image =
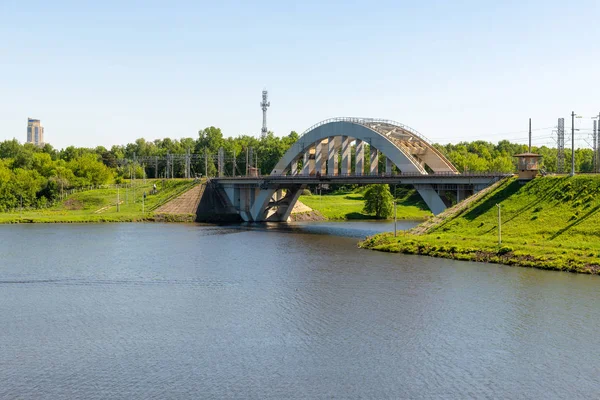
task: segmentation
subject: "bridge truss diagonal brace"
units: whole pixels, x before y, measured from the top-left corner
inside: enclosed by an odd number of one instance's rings
[[[268,210],[268,206],[271,199],[277,190],[276,188],[269,188],[263,189],[261,188],[256,194],[254,203],[252,205],[250,212],[250,216],[251,220],[246,222],[255,222],[266,221],[267,217]]]
[[[418,192],[433,214],[437,215],[443,212],[446,208],[446,206],[437,192],[431,185],[419,185],[417,189]]]
[[[272,222],[286,222],[290,216],[295,204],[302,193],[303,189],[305,189],[307,185],[300,185],[300,186],[286,189],[286,195],[281,199],[273,201],[269,204],[269,208],[276,208],[275,212],[269,215],[267,209],[267,221]]]

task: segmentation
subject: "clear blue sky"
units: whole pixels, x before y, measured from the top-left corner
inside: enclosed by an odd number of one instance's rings
[[[534,128],[552,127],[560,116],[567,118],[571,109],[588,118],[600,111],[600,4],[597,0],[553,1],[309,1],[295,2],[269,1],[100,1],[88,2],[0,0],[0,140],[16,138],[25,141],[27,116],[42,119],[47,141],[56,147],[125,144],[142,136],[146,139],[196,137],[199,129],[212,125],[222,128],[224,135],[259,134],[262,120],[259,104],[262,88],[269,89],[271,104],[268,116],[268,128],[280,136],[294,130],[301,132],[318,121],[337,116],[357,116],[393,119],[413,127],[434,141],[524,139],[528,121],[532,116]],[[551,129],[536,131],[535,143],[550,143]],[[591,120],[579,120],[577,126],[590,132]]]

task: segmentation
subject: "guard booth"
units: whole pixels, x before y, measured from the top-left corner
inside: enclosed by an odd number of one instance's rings
[[[535,178],[538,174],[540,169],[539,167],[539,163],[542,157],[541,155],[533,153],[522,153],[514,156],[518,161],[518,180],[531,180]]]

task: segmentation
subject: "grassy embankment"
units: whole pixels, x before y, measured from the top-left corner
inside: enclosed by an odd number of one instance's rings
[[[459,213],[430,228],[422,235],[407,233],[395,238],[390,233],[373,236],[360,243],[360,247],[383,251],[418,254],[462,260],[480,261],[554,270],[600,274],[600,176],[577,176],[573,177],[550,177],[538,178],[524,185],[514,179],[510,179]],[[501,205],[502,245],[498,245],[498,210],[496,203]]]
[[[315,194],[308,196],[304,195],[300,197],[300,201],[309,207],[319,212],[329,220],[345,220],[368,219],[375,219],[374,215],[363,214],[364,200],[362,192],[365,188],[359,190],[351,193],[322,195]],[[398,188],[397,207],[397,215],[398,219],[414,220],[424,220],[430,217],[431,213],[418,194],[415,190],[406,190],[402,191]]]
[[[159,180],[147,180],[145,184],[140,181],[135,182],[135,202],[134,198],[134,188],[119,188],[120,207],[118,213],[116,208],[117,194],[117,189],[96,189],[72,194],[58,204],[48,209],[18,211],[7,213],[0,213],[0,223],[56,223],[79,222],[127,222],[164,220],[169,218],[165,216],[158,216],[153,213],[153,209],[164,202],[176,196],[192,184],[191,180],[170,180],[163,182]],[[142,197],[145,190],[147,194],[144,206],[145,212],[142,212]],[[154,182],[157,186],[158,194],[150,194]]]

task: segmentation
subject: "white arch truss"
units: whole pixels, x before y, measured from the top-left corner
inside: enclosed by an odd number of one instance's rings
[[[407,126],[390,120],[363,118],[335,118],[320,122],[305,131],[284,155],[270,175],[327,173],[337,174],[338,151],[342,156],[342,174],[350,174],[350,148],[352,141],[356,144],[355,173],[360,176],[364,171],[364,143],[369,144],[372,162],[368,172],[372,174],[379,173],[376,162],[379,152],[383,153],[389,161],[398,167],[403,173],[413,173],[428,174],[427,166],[434,173],[459,173],[444,155],[440,152],[423,136],[415,130]],[[295,166],[300,157],[304,158],[304,166],[302,171],[296,171]]]
[[[351,144],[355,144],[356,150],[354,171],[355,175],[390,173],[394,164],[402,173],[433,174],[458,174],[457,170],[443,154],[433,147],[427,139],[416,131],[402,124],[390,120],[363,118],[335,118],[320,122],[304,132],[284,155],[272,171],[270,175],[339,175],[348,175],[352,172],[351,161]],[[445,209],[445,205],[434,189],[427,185],[419,185],[418,191],[433,213],[437,214]],[[379,171],[379,153],[386,156],[386,171]],[[369,145],[370,157],[370,166],[365,166],[365,143]],[[303,159],[302,171],[298,171],[298,160]],[[341,168],[337,165],[341,158]]]

